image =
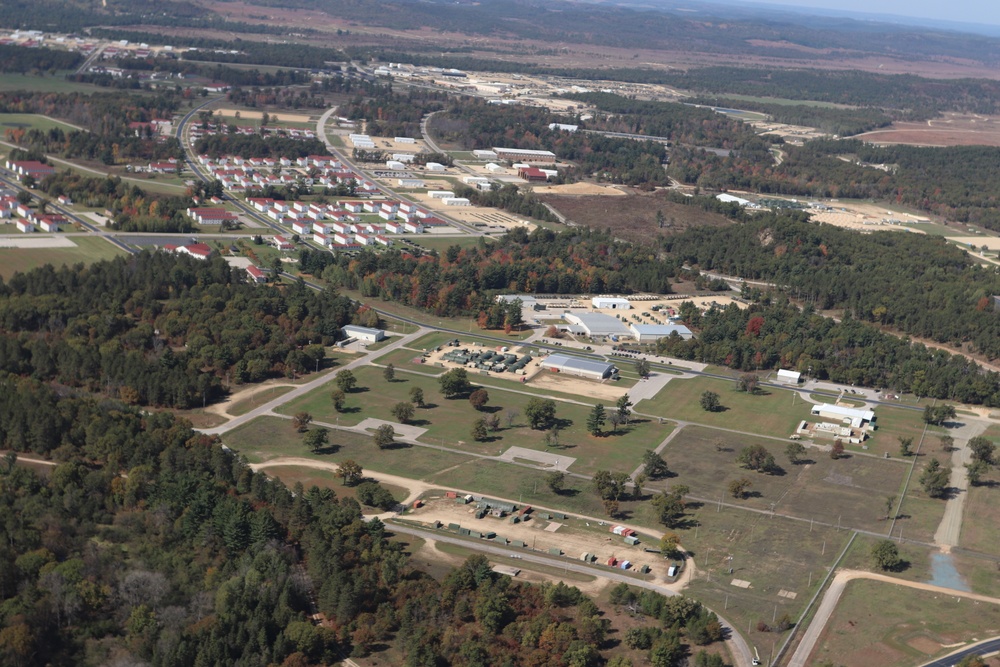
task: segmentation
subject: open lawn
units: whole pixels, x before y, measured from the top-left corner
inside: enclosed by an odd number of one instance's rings
[[[366,367],[354,371],[359,387],[366,389],[348,394],[344,413],[336,413],[328,396],[335,386],[332,382],[283,406],[279,412],[290,415],[305,410],[318,421],[343,425],[356,425],[369,416],[395,422],[391,409],[397,403],[409,400],[409,392],[414,386],[423,389],[426,404],[425,408],[417,408],[411,424],[428,430],[419,440],[426,443],[460,448],[473,453],[493,455],[513,445],[576,458],[572,471],[591,473],[602,468],[630,472],[637,466],[644,449],[656,447],[670,432],[673,425],[638,420],[612,434],[606,425],[604,436],[596,437],[587,432],[586,421],[589,410],[586,406],[557,402],[556,416],[562,428],[557,446],[546,448],[544,431],[528,428],[523,412],[531,396],[489,387],[490,400],[483,412],[476,411],[465,398],[445,399],[441,394],[437,380],[413,374],[398,374],[394,382],[385,382],[380,368]],[[474,420],[494,413],[501,418],[501,431],[491,434],[488,442],[474,442],[470,433]],[[508,408],[519,412],[512,428],[506,427],[505,412]]]
[[[51,264],[56,267],[81,263],[88,264],[126,254],[120,249],[103,238],[75,236],[71,238],[77,247],[49,248],[0,248],[0,276],[7,280],[16,272],[25,272],[45,264]],[[0,224],[0,233],[7,233],[7,227],[11,229],[10,233],[14,233],[13,225]]]
[[[67,132],[75,130],[74,127],[68,124],[42,115],[34,114],[0,113],[0,137],[7,129],[38,129],[44,131],[57,128]],[[1,81],[4,75],[0,75]]]
[[[810,405],[798,398],[793,401],[793,393],[776,390],[755,395],[733,390],[736,384],[706,377],[671,380],[653,399],[641,401],[635,408],[639,412],[715,426],[786,438],[793,433],[801,421],[810,419]],[[717,412],[708,412],[700,406],[700,398],[705,391],[716,392],[724,409]]]
[[[34,76],[11,73],[0,73],[0,90],[9,91],[48,92],[85,92],[89,93],[100,92],[108,93],[108,89],[91,84],[72,82],[64,78],[65,72],[60,72],[53,76]]]
[[[1000,555],[1000,474],[995,469],[985,476],[982,484],[970,487],[965,503],[960,541],[962,547],[987,554]]]
[[[770,625],[787,613],[792,622],[797,619],[851,535],[850,531],[815,526],[811,529],[808,523],[723,508],[717,512],[715,507],[707,505],[695,514],[698,527],[679,532],[683,547],[692,553],[698,572],[686,591],[723,615],[741,631],[752,646],[757,646],[762,659],[785,640],[787,633],[758,631],[757,623],[761,621]],[[733,585],[734,581],[749,582],[749,588]]]
[[[256,407],[285,394],[294,389],[294,387],[286,386],[273,387],[265,388],[255,392],[252,396],[243,399],[234,403],[228,407],[227,411],[229,415],[237,416],[245,414]]]
[[[377,361],[380,365],[385,365],[392,364],[397,368],[407,368],[430,374],[439,374],[445,372],[442,368],[420,363],[421,357],[421,352],[412,349],[408,347],[402,347],[387,354],[380,357]]]
[[[847,667],[868,667],[876,664],[881,667],[906,666],[921,664],[936,656],[944,655],[957,648],[956,644],[1000,634],[1000,606],[957,598],[881,582],[857,580],[849,583],[810,660],[810,664],[817,664],[824,660],[832,660]]]
[[[470,460],[460,455],[421,447],[401,447],[379,450],[374,444],[371,437],[362,434],[333,430],[330,434],[330,446],[321,453],[314,454],[302,444],[302,435],[295,432],[290,420],[274,417],[260,417],[226,434],[223,438],[223,442],[253,463],[288,456],[303,457],[335,462],[349,458],[358,462],[365,469],[417,479],[422,479],[437,472]]]
[[[791,464],[784,453],[786,445],[782,442],[756,438],[702,427],[686,426],[665,449],[662,454],[674,476],[665,483],[688,485],[692,496],[766,510],[773,508],[776,513],[848,527],[877,531],[884,530],[884,497],[900,493],[907,468],[902,462],[854,455],[835,461],[824,451],[810,447],[799,464]],[[735,459],[744,446],[761,444],[772,454],[781,471],[777,474],[760,473],[740,468]],[[750,480],[749,497],[736,501],[728,491],[729,482],[744,477]]]
[[[381,369],[370,367],[353,371],[360,387],[369,390],[352,392],[347,398],[345,412],[337,414],[328,397],[334,385],[326,385],[282,407],[280,412],[291,415],[303,410],[319,421],[353,426],[369,416],[395,422],[390,410],[397,402],[408,401],[411,387],[423,389],[426,407],[417,409],[411,424],[428,430],[419,440],[428,443],[460,448],[473,453],[493,455],[513,445],[576,458],[572,471],[591,473],[602,468],[630,472],[637,466],[644,450],[655,447],[670,433],[673,425],[637,420],[613,433],[607,424],[603,436],[595,437],[586,430],[589,407],[557,402],[556,417],[561,427],[558,446],[546,447],[544,431],[529,428],[523,413],[531,396],[491,387],[487,390],[491,398],[484,411],[476,411],[465,398],[446,399],[442,396],[436,379],[410,374],[398,374],[394,382],[385,382]],[[501,430],[492,434],[487,442],[474,442],[470,434],[473,421],[493,413],[501,418]],[[506,426],[505,413],[509,408],[519,412],[512,428]]]
[[[281,480],[287,487],[292,488],[297,482],[301,482],[304,488],[308,489],[313,486],[332,489],[339,498],[352,498],[357,499],[357,486],[344,486],[342,480],[332,471],[315,469],[303,466],[280,466],[264,469],[267,475]],[[384,483],[379,484],[389,491],[397,501],[402,501],[408,496],[409,490],[402,487]]]
[[[912,438],[912,449],[915,450],[924,432],[925,426],[922,420],[922,413],[914,410],[878,406],[875,410],[875,418],[876,429],[865,443],[868,447],[870,452],[880,455],[887,453],[891,456],[899,456],[899,438]],[[947,433],[947,429],[927,425],[927,437],[924,442],[924,447],[937,447],[938,441],[935,435]]]

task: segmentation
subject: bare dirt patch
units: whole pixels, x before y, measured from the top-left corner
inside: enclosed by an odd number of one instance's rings
[[[549,186],[536,186],[531,189],[537,194],[574,195],[600,195],[617,197],[626,195],[627,193],[615,187],[585,182],[577,182],[577,183]]]
[[[560,392],[573,394],[595,399],[600,399],[614,402],[629,390],[624,387],[601,383],[594,380],[590,380],[544,371],[539,371],[529,379],[528,383],[537,388],[542,388]]]
[[[721,227],[732,223],[722,215],[667,200],[664,192],[642,193],[630,188],[624,193],[616,196],[600,195],[559,195],[539,193],[539,199],[556,209],[572,223],[598,229],[610,229],[617,238],[643,243],[657,239],[660,235],[680,232],[692,227],[705,226]],[[662,211],[664,218],[664,228],[660,228],[657,221],[657,211]]]
[[[918,123],[894,123],[887,128],[862,134],[857,137],[871,143],[882,144],[902,144],[924,146],[956,146],[975,145],[1000,146],[1000,117],[969,114],[946,113],[942,117]]]
[[[228,117],[234,117],[238,114],[243,119],[261,120],[263,116],[263,112],[257,111],[241,110],[227,109],[219,109],[215,111],[216,115]],[[269,118],[279,122],[309,123],[311,120],[310,116],[306,115],[283,113],[268,113]]]

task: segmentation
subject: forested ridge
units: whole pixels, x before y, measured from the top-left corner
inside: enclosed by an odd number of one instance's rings
[[[656,349],[662,354],[749,371],[784,368],[797,370],[810,376],[840,383],[883,388],[946,400],[1000,407],[1000,373],[985,371],[972,360],[883,332],[870,324],[846,316],[841,322],[817,314],[811,305],[800,308],[782,299],[766,300],[742,310],[734,304],[701,316],[689,301],[681,305],[681,317],[698,333],[695,338],[685,341],[676,336],[659,340]]]
[[[665,241],[665,247],[685,263],[696,264],[699,268],[753,280],[766,280],[784,287],[792,298],[811,303],[819,310],[842,309],[857,319],[890,326],[905,333],[934,340],[939,343],[967,344],[991,360],[1000,357],[1000,319],[989,297],[1000,292],[1000,277],[993,268],[971,263],[964,251],[945,242],[944,238],[896,232],[879,232],[863,235],[829,225],[804,224],[777,216],[767,216],[742,224],[716,229],[693,229]]]
[[[671,293],[670,283],[678,268],[672,261],[660,261],[655,250],[616,242],[606,233],[577,229],[559,234],[540,228],[530,233],[518,227],[500,241],[471,248],[450,247],[443,253],[417,257],[403,251],[393,250],[379,253],[363,250],[355,257],[340,254],[316,265],[310,259],[317,254],[310,251],[301,264],[322,272],[323,279],[335,286],[358,290],[366,297],[375,297],[429,310],[439,315],[473,315],[495,304],[495,294],[513,291],[532,294],[627,293],[642,291]]]
[[[205,261],[168,253],[145,251],[137,255],[56,270],[47,265],[0,283],[0,370],[101,393],[135,404],[187,408],[218,399],[229,385],[310,372],[323,357],[322,346],[334,343],[341,327],[349,323],[356,310],[351,301],[332,292],[316,292],[297,284],[286,289],[247,284],[239,271],[230,268],[220,257]]]
[[[416,569],[380,521],[363,522],[358,504],[328,489],[287,487],[251,470],[245,461],[168,413],[143,413],[116,402],[80,395],[0,372],[0,447],[54,457],[59,462],[46,477],[18,464],[11,454],[0,460],[0,663],[16,666],[86,667],[111,664],[146,664],[156,667],[219,665],[304,667],[334,663],[348,656],[363,657],[392,645],[405,667],[442,665],[598,667],[618,642],[609,640],[610,622],[592,600],[565,584],[530,585],[493,573],[485,556],[473,556],[439,582]],[[615,589],[613,605],[630,605],[648,620],[638,631],[656,667],[680,665],[692,646],[719,640],[722,631],[716,616],[691,599],[632,591],[622,584]],[[615,667],[631,667],[630,660],[614,657]],[[701,655],[701,664],[722,665]]]

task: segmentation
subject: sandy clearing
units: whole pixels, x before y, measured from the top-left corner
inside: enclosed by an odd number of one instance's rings
[[[225,108],[216,110],[215,114],[220,116],[233,117],[238,113],[241,119],[261,120],[264,112],[244,110],[237,110]],[[280,122],[286,122],[307,123],[311,122],[310,116],[306,115],[268,112],[269,118]]]
[[[6,237],[0,237],[0,247],[5,248],[36,249],[61,248],[68,248],[77,247],[77,245],[72,239],[62,236],[43,237],[35,236],[26,236],[20,237],[8,236]]]
[[[534,387],[578,395],[585,399],[601,399],[613,402],[628,392],[628,388],[570,376],[560,373],[554,373],[541,370],[530,377],[527,383]]]
[[[949,240],[956,243],[974,246],[978,249],[985,245],[989,250],[996,251],[1000,250],[1000,237],[974,236],[964,236],[960,237],[950,237]]]
[[[232,405],[242,400],[270,390],[277,387],[294,387],[299,386],[290,383],[274,380],[273,380],[249,386],[239,391],[230,394],[228,398],[222,401],[206,406],[205,411],[220,415],[226,417],[230,417],[228,410]]]
[[[614,187],[582,182],[569,184],[550,186],[536,186],[531,189],[537,194],[583,195],[627,196],[628,194]]]
[[[401,502],[404,504],[410,504],[426,491],[433,487],[425,483],[394,475],[365,470],[363,476],[407,489],[408,493],[407,497]],[[281,457],[261,463],[250,464],[250,468],[255,471],[261,471],[275,467],[297,466],[336,472],[339,467],[337,463],[297,457]]]

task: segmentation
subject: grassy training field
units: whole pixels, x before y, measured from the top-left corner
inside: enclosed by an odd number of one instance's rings
[[[977,638],[981,639],[1000,633],[1000,606],[977,602],[881,582],[858,580],[849,583],[811,658],[811,665],[827,660],[850,667],[887,667],[916,665],[954,650],[957,646],[946,647]]]
[[[800,421],[810,419],[810,404],[796,397],[793,404],[794,393],[776,390],[756,395],[733,390],[736,384],[706,377],[672,380],[652,399],[641,401],[635,408],[639,412],[708,425],[786,438],[795,431]],[[716,412],[708,412],[700,406],[700,398],[706,390],[719,394],[721,405],[726,409]]]
[[[970,486],[964,507],[962,529],[960,539],[961,546],[982,553],[996,554],[1000,545],[1000,474],[995,469],[984,477],[983,484]]]
[[[424,391],[426,407],[417,409],[411,423],[427,430],[420,441],[461,449],[472,453],[493,455],[513,445],[542,451],[546,449],[544,431],[528,428],[523,412],[531,396],[489,387],[490,400],[483,412],[476,411],[465,398],[446,399],[442,396],[436,379],[410,374],[398,373],[394,382],[386,382],[379,368],[367,367],[353,371],[360,387],[368,390],[348,393],[345,412],[337,414],[328,398],[336,384],[328,384],[282,407],[279,412],[290,415],[300,411],[310,412],[317,421],[355,426],[368,416],[395,422],[390,410],[397,402],[408,401],[411,388],[418,387]],[[572,471],[591,473],[602,468],[632,472],[638,464],[644,450],[655,447],[669,434],[673,426],[638,420],[612,434],[609,424],[605,426],[605,435],[596,438],[587,431],[586,423],[589,407],[557,402],[556,416],[562,428],[559,445],[547,449],[553,454],[577,458]],[[475,442],[470,435],[473,421],[490,414],[498,414],[503,427],[486,442]],[[516,410],[519,414],[512,427],[508,428],[504,416],[506,409]],[[472,376],[474,385],[478,377]]]
[[[770,625],[786,613],[795,622],[851,535],[849,531],[815,526],[810,529],[809,523],[722,508],[720,512],[708,504],[696,513],[697,527],[679,532],[683,547],[691,552],[697,566],[697,574],[687,589],[689,593],[726,617],[764,657],[783,642],[787,633],[757,631],[757,623],[761,621]],[[750,583],[749,589],[736,585],[733,581]],[[780,595],[781,591],[792,593],[791,597]]]
[[[108,92],[108,89],[91,84],[72,82],[64,78],[68,71],[62,71],[53,76],[36,76],[7,73],[0,74],[0,90],[7,91],[48,92],[56,92],[60,93],[69,92]]]
[[[126,254],[122,250],[100,237],[78,237],[72,237],[77,246],[73,248],[0,248],[0,276],[7,280],[16,272],[25,272],[45,264],[51,264],[56,267],[81,263],[88,264]],[[13,224],[0,224],[0,233],[16,233]]]
[[[855,455],[835,461],[824,451],[809,447],[800,464],[791,464],[784,452],[786,445],[779,441],[760,439],[702,427],[686,426],[665,448],[663,455],[675,477],[668,479],[667,484],[682,484],[689,487],[693,496],[765,510],[773,508],[776,513],[837,525],[881,531],[885,525],[884,498],[890,495],[898,496],[908,467],[902,462]],[[740,468],[735,459],[743,447],[757,444],[764,446],[773,456],[781,470],[779,474],[764,474]],[[728,492],[728,483],[744,477],[751,481],[750,497],[737,501]]]
[[[362,434],[333,430],[330,434],[330,446],[322,453],[314,454],[302,444],[302,434],[296,433],[290,420],[274,417],[260,417],[226,434],[223,438],[223,442],[253,463],[289,456],[311,458],[335,463],[349,458],[356,461],[366,469],[416,479],[422,479],[442,470],[469,460],[461,455],[420,447],[401,447],[379,450],[374,444],[371,437]]]
[[[333,471],[315,469],[304,466],[280,466],[265,469],[266,475],[280,479],[289,488],[293,487],[297,482],[301,482],[304,488],[308,489],[313,486],[332,489],[339,498],[357,498],[356,486],[351,487],[343,485],[342,481]],[[402,501],[408,496],[409,490],[399,486],[383,483],[379,484],[388,490],[397,501]]]
[[[66,123],[37,114],[0,113],[0,135],[8,129],[16,129],[20,128],[29,129],[38,129],[43,131],[47,131],[54,128],[58,128],[67,132],[77,129]],[[4,75],[0,75],[0,81],[2,81]]]

